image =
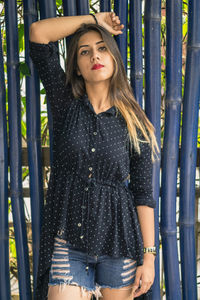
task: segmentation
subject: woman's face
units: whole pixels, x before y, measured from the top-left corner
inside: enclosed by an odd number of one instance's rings
[[[114,70],[114,61],[107,48],[101,36],[97,31],[91,31],[81,36],[78,43],[77,58],[78,69],[77,72],[78,75],[82,75],[83,79],[88,83],[95,83],[109,80],[113,74]]]

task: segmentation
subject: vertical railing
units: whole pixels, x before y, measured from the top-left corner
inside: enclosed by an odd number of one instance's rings
[[[28,252],[26,226],[22,193],[22,174],[21,151],[21,118],[20,85],[19,60],[18,42],[17,17],[17,6],[15,0],[5,1],[6,34],[7,48],[7,63],[8,85],[8,100],[9,134],[10,158],[10,189],[12,209],[15,234],[15,238],[17,254],[18,273],[20,297],[21,300],[31,300],[30,274]]]
[[[110,12],[111,10],[111,0],[100,0],[100,11],[103,12]]]
[[[3,55],[2,48],[1,29],[0,25],[0,262],[1,260],[0,267],[0,300],[4,300],[5,299],[10,300],[10,293],[9,258],[9,242],[8,219],[8,155],[7,132],[6,107],[6,100],[5,79],[4,74]]]
[[[161,11],[161,0],[145,0],[145,12],[144,16],[145,30],[145,110],[147,115],[154,126],[156,131],[156,135],[158,144],[160,145],[160,123],[161,81],[161,65],[160,42],[160,33]],[[157,203],[155,211],[155,221],[156,235],[155,240],[157,248],[159,249],[159,201],[160,185],[159,181],[160,173],[160,161],[159,160],[154,164],[153,173],[153,196]],[[153,295],[152,299],[156,300],[160,299],[159,267],[159,255],[157,255],[155,269],[156,267],[156,273],[155,280],[153,286]]]
[[[166,3],[166,25],[167,29],[166,66],[166,89],[165,112],[165,125],[163,149],[162,172],[161,216],[161,226],[162,246],[164,266],[165,275],[166,297],[170,300],[181,300],[181,291],[179,271],[179,262],[177,244],[176,210],[177,180],[178,159],[179,153],[179,143],[180,121],[181,112],[182,90],[182,0],[173,1],[169,0]]]
[[[56,1],[52,0],[39,0],[40,17],[41,21],[43,19],[54,17],[56,17]],[[53,146],[53,125],[52,114],[50,108],[49,102],[47,96],[47,103],[48,121],[49,134],[50,144],[50,165],[52,165],[53,157],[53,149],[52,144]]]
[[[63,6],[64,16],[71,16],[76,15],[76,11],[77,9],[76,5],[76,1],[72,1],[64,0],[61,2],[63,2]]]
[[[84,15],[89,13],[89,1],[87,0],[77,0],[77,15]]]
[[[142,106],[143,92],[143,71],[142,50],[142,4],[141,0],[130,1],[130,53],[131,67],[131,71],[130,76],[131,84],[135,98],[140,105],[141,106]]]
[[[115,13],[119,16],[122,24],[124,24],[123,34],[121,35],[116,36],[115,38],[121,53],[124,65],[126,70],[127,70],[127,34],[128,16],[128,1],[126,0],[115,0],[114,3],[114,9]]]
[[[196,267],[195,238],[195,187],[196,165],[197,143],[198,122],[199,110],[200,88],[200,17],[200,0],[191,0],[189,3],[188,26],[188,35],[187,54],[185,80],[183,106],[183,121],[182,130],[181,153],[181,165],[180,188],[180,213],[179,217],[180,227],[180,238],[181,260],[183,295],[183,300],[197,299]]]
[[[38,264],[40,236],[41,220],[41,216],[43,208],[43,185],[42,172],[41,149],[41,136],[40,132],[41,128],[40,123],[40,91],[39,80],[29,56],[29,28],[32,22],[37,21],[37,14],[36,1],[24,1],[24,20],[25,42],[25,59],[31,73],[31,76],[26,76],[26,115],[27,137],[28,157],[30,184],[31,211],[32,231],[32,238],[33,260],[33,285],[35,291]]]

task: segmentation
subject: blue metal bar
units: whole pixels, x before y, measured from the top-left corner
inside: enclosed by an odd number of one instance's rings
[[[100,11],[103,12],[110,12],[111,10],[111,1],[109,0],[100,0]]]
[[[77,15],[87,15],[89,12],[89,1],[87,0],[77,0]]]
[[[76,11],[77,11],[76,1],[64,0],[63,1],[63,6],[64,16],[73,16],[77,15]],[[67,47],[70,41],[71,37],[69,36],[67,37],[66,38],[66,54],[67,52]]]
[[[44,19],[54,17],[56,17],[56,2],[53,0],[39,0],[40,15],[40,19]],[[53,141],[53,125],[52,114],[50,108],[49,102],[47,96],[47,103],[48,121],[49,132],[50,144],[50,164],[52,167],[53,155],[53,147],[52,149]]]
[[[142,105],[143,93],[143,79],[142,46],[142,4],[141,0],[130,1],[130,49],[131,71],[130,75],[131,80],[131,84],[135,98],[140,105],[141,107]]]
[[[165,126],[163,150],[162,170],[161,219],[161,229],[162,243],[165,278],[166,297],[170,300],[174,299],[178,300],[182,300],[181,291],[179,269],[177,242],[176,211],[177,178],[179,146],[180,119],[181,113],[182,91],[182,1],[180,0],[173,1],[167,0],[166,5],[167,37],[166,70],[166,91],[165,114]]]
[[[195,185],[196,165],[197,143],[198,121],[200,90],[200,70],[199,66],[200,62],[200,21],[199,17],[200,11],[200,2],[197,0],[191,0],[189,3],[188,26],[188,37],[187,52],[186,67],[183,106],[183,119],[182,130],[181,153],[181,165],[180,188],[180,213],[179,217],[180,227],[180,239],[181,261],[183,296],[183,300],[197,299],[196,265],[195,236]]]
[[[76,15],[76,11],[77,9],[76,5],[76,1],[64,0],[63,1],[63,6],[64,16],[72,16]]]
[[[128,16],[128,1],[126,0],[115,0],[114,5],[114,9],[115,13],[119,16],[121,23],[124,24],[123,34],[116,36],[115,37],[117,43],[120,50],[125,68],[127,71],[127,34]]]
[[[30,191],[31,205],[32,227],[32,237],[33,259],[33,285],[35,290],[36,285],[38,264],[39,252],[40,237],[41,221],[41,216],[43,208],[43,183],[42,172],[41,149],[41,141],[40,114],[40,94],[39,79],[37,74],[34,69],[33,64],[29,57],[29,28],[32,22],[37,21],[37,10],[35,1],[24,1],[24,18],[25,40],[25,59],[31,73],[32,77],[26,76],[26,115],[27,135],[28,157],[29,165]]]
[[[39,1],[40,15],[40,19],[43,19],[52,17],[56,17],[56,1],[52,0],[48,1],[44,0],[37,0]]]
[[[157,141],[160,147],[160,119],[161,85],[161,71],[160,39],[161,6],[161,0],[145,0],[145,13],[144,17],[145,27],[145,110],[148,117],[154,126],[156,131]],[[157,206],[155,210],[155,227],[156,231],[155,240],[157,248],[159,249],[159,201],[160,185],[159,181],[160,169],[160,162],[158,161],[154,164],[153,173],[153,197],[157,202]],[[155,268],[156,274],[153,286],[153,294],[152,299],[156,300],[160,299],[159,264],[159,255],[157,255],[155,262]]]
[[[11,198],[15,236],[16,247],[17,251],[18,273],[20,297],[21,300],[27,300],[31,299],[30,273],[29,264],[27,239],[25,218],[24,211],[24,206],[22,194],[22,175],[21,152],[21,123],[20,90],[19,58],[18,47],[17,13],[16,0],[5,1],[6,32],[7,46],[7,60],[8,82],[9,126],[10,161],[10,182]]]
[[[8,156],[7,133],[6,106],[6,98],[5,81],[4,72],[3,55],[2,48],[1,29],[0,25],[0,251],[1,255],[0,272],[0,300],[4,300],[5,299],[10,300],[10,286],[9,263],[9,242],[8,219]]]

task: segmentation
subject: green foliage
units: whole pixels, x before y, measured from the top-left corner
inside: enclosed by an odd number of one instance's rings
[[[24,76],[31,76],[31,75],[28,65],[27,66],[26,62],[20,62],[20,67],[19,65],[20,71],[21,75],[20,73],[20,79],[23,79]]]
[[[19,52],[20,54],[23,50],[24,52],[24,23],[23,25],[22,23],[18,25],[18,34],[19,48]]]

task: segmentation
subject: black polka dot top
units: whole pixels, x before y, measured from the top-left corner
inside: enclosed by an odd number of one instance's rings
[[[155,202],[152,196],[152,169],[151,152],[147,143],[140,143],[141,155],[130,151],[126,122],[118,110],[114,106],[103,112],[96,114],[86,94],[78,99],[73,97],[70,86],[65,85],[66,78],[64,70],[60,66],[56,43],[41,44],[29,41],[30,55],[46,91],[47,98],[49,102],[53,118],[53,161],[44,211],[41,236],[37,294],[38,299],[45,299],[48,281],[48,275],[53,248],[53,242],[56,235],[68,241],[74,246],[91,255],[109,255],[113,257],[127,257],[137,260],[138,265],[142,264],[143,256],[143,244],[141,232],[136,210],[136,206],[145,205],[155,208]],[[130,179],[127,184],[127,179],[130,173]]]

